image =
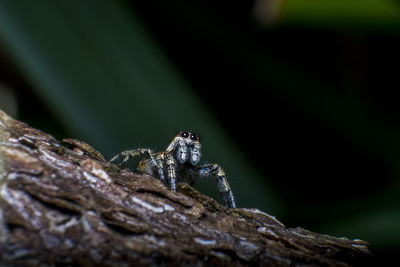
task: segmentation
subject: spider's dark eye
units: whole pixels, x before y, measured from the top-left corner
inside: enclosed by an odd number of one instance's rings
[[[185,131],[183,131],[182,133],[181,131],[181,136],[185,138],[189,137],[189,133]]]
[[[190,139],[195,141],[198,140],[198,136],[197,135],[192,133],[190,136]]]

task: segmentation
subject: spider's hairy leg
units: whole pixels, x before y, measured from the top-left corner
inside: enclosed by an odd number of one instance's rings
[[[167,167],[168,182],[170,187],[173,191],[176,191],[176,179],[175,162],[174,158],[171,154],[167,153],[166,155],[165,153],[165,159]]]
[[[150,157],[152,165],[155,166],[157,165],[156,161],[154,158],[154,153],[151,149],[145,148],[138,148],[140,149],[129,150],[123,151],[119,153],[109,160],[112,162],[116,160],[120,157],[124,157],[123,158],[119,166],[123,166],[125,162],[126,162],[131,158],[145,154],[146,154]]]
[[[163,183],[165,183],[164,170],[164,168],[163,163],[165,159],[164,157],[164,153],[160,153],[156,155],[156,161],[157,167],[159,178]]]
[[[200,177],[204,177],[212,175],[216,175],[217,179],[218,190],[222,196],[223,200],[225,206],[229,208],[236,208],[236,204],[234,198],[231,188],[227,180],[225,173],[221,167],[217,164],[206,164],[198,168],[199,175]]]

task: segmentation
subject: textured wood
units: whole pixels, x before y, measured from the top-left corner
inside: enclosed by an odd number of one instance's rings
[[[128,169],[122,169],[106,161],[100,153],[80,140],[65,139],[63,144],[51,136],[13,119],[0,110],[0,265],[52,265],[59,264],[120,266],[124,264],[147,265],[213,265],[310,266],[345,266],[366,263],[372,256],[367,242],[316,234],[301,228],[288,229],[273,217],[256,209],[227,209],[214,200],[196,191],[186,184],[178,184],[178,193],[169,190],[158,180],[149,176],[135,174]]]

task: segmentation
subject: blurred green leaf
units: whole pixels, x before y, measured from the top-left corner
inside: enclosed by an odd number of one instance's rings
[[[324,0],[304,0],[288,1],[284,0],[283,7],[281,11],[281,21],[285,23],[296,24],[303,24],[314,27],[329,27],[345,29],[361,29],[365,28],[381,30],[385,31],[391,29],[397,32],[400,24],[400,6],[398,2],[391,0],[350,0],[346,1]]]
[[[25,76],[33,85],[36,91],[75,137],[82,139],[99,149],[109,157],[120,150],[140,146],[148,146],[160,150],[166,146],[177,130],[184,129],[193,129],[202,136],[205,160],[220,162],[226,169],[239,206],[250,207],[258,207],[278,214],[281,210],[276,196],[267,182],[239,150],[226,132],[220,126],[216,118],[204,107],[185,80],[164,55],[135,14],[131,12],[121,1],[0,1],[0,35]],[[248,182],[245,187],[241,187],[240,179]]]

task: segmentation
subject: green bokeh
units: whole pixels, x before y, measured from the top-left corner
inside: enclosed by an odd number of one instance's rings
[[[243,207],[258,207],[265,210],[272,210],[279,213],[276,197],[266,181],[239,150],[229,136],[220,126],[217,120],[202,104],[180,74],[174,68],[134,14],[127,12],[127,8],[120,2],[112,1],[83,2],[77,1],[50,1],[42,5],[32,1],[25,1],[23,6],[10,1],[0,2],[0,33],[25,76],[33,85],[36,91],[73,136],[86,141],[103,152],[108,157],[120,150],[140,146],[150,146],[161,151],[178,129],[193,129],[202,136],[205,157],[209,162],[218,161],[229,171],[231,186],[235,189],[239,205]],[[244,178],[252,182],[245,188],[241,187],[239,180]]]
[[[150,147],[159,150],[163,149],[177,130],[192,129],[201,135],[206,161],[221,163],[227,171],[240,207],[256,207],[278,217],[297,212],[288,209],[269,181],[248,158],[221,124],[166,55],[137,14],[120,1],[15,1],[0,1],[0,37],[20,71],[28,81],[53,115],[71,137],[84,140],[98,149],[108,157],[121,150],[141,146]],[[182,12],[177,12],[174,5],[166,6],[165,12],[176,12],[177,19],[186,24],[192,32],[212,42],[216,37],[223,36],[215,45],[216,50],[240,63],[247,75],[259,83],[268,87],[281,97],[340,133],[357,146],[377,154],[395,174],[399,174],[400,130],[396,121],[389,119],[383,121],[376,117],[373,109],[361,101],[357,94],[340,95],[322,81],[308,75],[306,71],[293,68],[250,40],[241,37],[235,29],[227,27],[219,17],[208,13],[206,8],[189,1],[178,1]],[[360,1],[285,1],[280,19],[283,24],[327,28],[342,32],[371,30],[399,34],[400,14],[398,3],[392,1],[368,0]],[[335,235],[367,239],[377,248],[400,248],[400,237],[393,232],[400,227],[398,194],[400,186],[397,182],[390,188],[364,199],[360,199],[349,203],[338,203],[337,209],[345,209],[349,205],[365,208],[361,214],[350,214],[345,218],[329,218],[329,211],[325,211],[320,227],[312,230]],[[212,181],[199,184],[201,191],[216,196]],[[311,213],[301,215],[315,218],[322,215]],[[208,23],[201,22],[206,14]]]

